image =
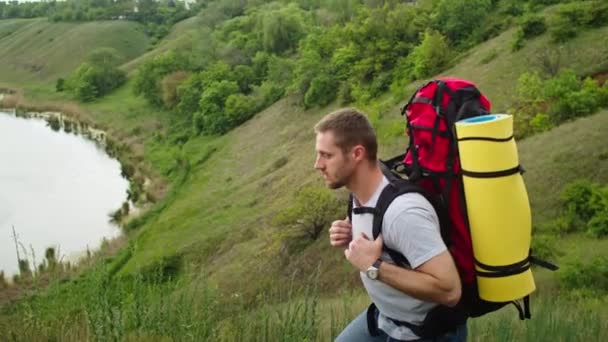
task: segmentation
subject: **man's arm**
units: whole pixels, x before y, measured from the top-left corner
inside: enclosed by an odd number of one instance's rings
[[[450,254],[447,250],[426,261],[414,270],[406,269],[384,262],[379,267],[379,280],[411,296],[422,300],[435,302],[448,306],[455,306],[461,298],[461,286],[458,272]],[[349,248],[345,250],[345,257],[363,273],[380,257],[383,245],[382,234],[374,241],[369,240],[364,234],[355,239],[349,244]]]
[[[414,270],[407,269],[385,262],[381,263],[379,270],[379,280],[411,296],[422,300],[434,302],[451,307],[456,305],[460,299],[461,295],[461,284],[459,276],[450,253],[446,250],[424,263]]]

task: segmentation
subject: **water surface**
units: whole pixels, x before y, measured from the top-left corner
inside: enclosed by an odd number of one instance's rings
[[[126,199],[128,181],[121,176],[119,163],[110,157],[94,142],[72,133],[53,131],[43,119],[26,119],[0,112],[0,270],[4,270],[7,276],[17,272],[17,258],[12,232],[14,226],[20,243],[25,249],[31,262],[34,254],[38,264],[43,260],[45,249],[50,246],[58,248],[64,259],[72,258],[88,249],[98,248],[103,237],[110,238],[119,235],[119,229],[109,222],[109,213],[119,208]],[[24,252],[21,247],[18,252],[24,259]]]

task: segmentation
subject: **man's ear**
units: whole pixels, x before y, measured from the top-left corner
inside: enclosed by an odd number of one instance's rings
[[[354,159],[355,160],[362,160],[366,158],[366,152],[365,148],[361,145],[358,145],[354,146],[352,151]]]

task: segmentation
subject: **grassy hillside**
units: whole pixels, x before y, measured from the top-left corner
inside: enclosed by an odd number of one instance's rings
[[[86,57],[93,49],[101,47],[110,47],[116,49],[126,61],[130,60],[144,53],[147,49],[149,40],[144,34],[141,26],[133,22],[121,21],[78,23],[53,23],[42,17],[42,19],[16,19],[0,21],[0,67],[1,81],[5,83],[13,83],[21,85],[42,84],[54,84],[57,77],[64,77],[74,70]]]
[[[322,297],[327,310],[334,310],[352,299],[341,293],[348,289],[360,289],[353,295],[358,308],[365,306],[356,275],[340,253],[329,247],[326,234],[298,249],[290,250],[285,241],[284,228],[276,224],[275,217],[293,204],[296,192],[305,187],[323,187],[322,181],[312,168],[314,160],[314,123],[338,105],[304,110],[290,98],[280,100],[243,125],[223,136],[184,138],[185,127],[177,126],[168,113],[152,107],[132,94],[131,82],[108,96],[81,108],[84,117],[105,129],[148,167],[149,175],[165,180],[173,186],[158,190],[163,199],[139,220],[127,247],[105,261],[118,287],[141,286],[154,303],[161,302],[150,311],[161,310],[164,297],[147,284],[131,285],[130,280],[139,277],[161,276],[160,291],[174,299],[187,291],[191,297],[185,299],[207,300],[207,284],[216,291],[220,302],[230,308],[248,308],[248,304],[265,300],[264,293],[284,290],[290,280],[299,285],[306,283],[316,271],[320,272],[315,282]],[[173,47],[189,45],[197,22],[194,18],[181,22],[157,48],[146,53],[147,39],[136,24],[121,22],[75,24],[53,24],[40,19],[0,21],[0,81],[35,92],[38,87],[46,89],[35,94],[40,98],[49,97],[55,79],[68,73],[95,47],[110,46],[122,52],[128,61],[122,68],[131,71],[148,58]],[[564,185],[575,179],[587,178],[605,185],[608,181],[608,138],[604,129],[608,126],[608,110],[568,123],[550,131],[519,142],[520,158],[527,171],[525,178],[536,223],[542,223],[556,215],[558,197]],[[541,69],[543,51],[559,48],[549,44],[547,33],[529,42],[519,52],[511,52],[510,46],[515,34],[513,28],[467,52],[454,67],[440,74],[466,78],[475,82],[492,101],[496,112],[508,111],[518,78],[523,72]],[[106,285],[103,281],[107,275],[91,272],[65,285],[58,284],[43,295],[28,302],[23,312],[30,313],[39,306],[45,310],[43,317],[56,324],[61,320],[53,315],[77,316],[78,337],[87,336],[85,319],[75,313],[82,309],[82,302],[93,296],[102,311],[109,308],[104,296],[95,292]],[[399,109],[413,88],[422,82],[415,82],[397,100],[388,94],[360,107],[369,113],[381,140],[380,157],[388,157],[400,152],[406,144]],[[572,68],[579,74],[591,74],[608,69],[604,56],[608,53],[608,27],[583,32],[560,48],[563,66]],[[583,237],[572,237],[559,241],[561,246],[591,246],[600,254],[605,253],[605,241],[592,241]],[[570,313],[566,302],[557,316],[545,313],[548,322],[567,322],[588,308],[584,306]],[[507,329],[499,324],[504,320],[488,318],[491,329],[477,325],[480,336],[490,336],[492,332]],[[549,325],[530,334],[518,329],[510,338],[539,338],[552,329]],[[129,298],[111,297],[119,303],[132,306],[135,313],[140,298],[121,287]],[[338,316],[329,336],[356,313],[351,310]],[[553,275],[540,272],[540,288],[552,288]],[[4,321],[0,314],[0,327],[10,325],[10,314],[23,309],[11,306]],[[238,331],[235,321],[228,321],[222,330]],[[150,339],[170,336],[167,332],[155,330]],[[577,254],[584,254],[584,249],[567,248]],[[167,276],[177,277],[174,282],[165,282]],[[255,311],[247,319],[256,320]],[[346,192],[340,191],[336,195],[343,198]],[[278,302],[290,298],[272,298]],[[150,326],[159,323],[151,319]]]

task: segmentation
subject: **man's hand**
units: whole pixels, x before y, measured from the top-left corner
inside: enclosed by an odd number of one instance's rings
[[[349,243],[349,248],[345,250],[345,255],[351,264],[360,270],[361,272],[365,272],[381,255],[383,244],[383,240],[380,234],[377,239],[372,241],[363,233],[361,235]]]
[[[329,230],[330,240],[330,244],[335,247],[347,247],[352,239],[352,226],[349,219],[347,218],[344,220],[338,220],[333,222]]]

